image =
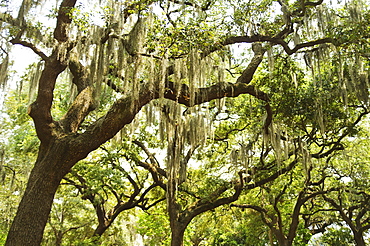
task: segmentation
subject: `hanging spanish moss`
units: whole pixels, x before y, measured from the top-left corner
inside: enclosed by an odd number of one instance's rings
[[[5,156],[5,150],[3,146],[1,146],[0,149],[0,184],[3,185],[4,185],[4,183],[6,176],[6,171],[4,170]]]
[[[308,176],[308,173],[312,164],[312,161],[310,153],[305,142],[300,140],[299,143],[299,149],[302,156],[302,167],[305,172],[305,175]]]
[[[321,134],[325,134],[326,130],[326,126],[324,121],[325,117],[325,115],[323,111],[323,106],[322,99],[321,101],[320,99],[315,102],[316,104],[315,109],[316,107],[315,116],[316,122],[318,123]]]
[[[167,76],[168,76],[167,69],[169,65],[169,62],[167,57],[166,56],[161,59],[160,68],[160,69],[157,80],[158,85],[159,97],[162,98],[164,97],[165,90],[166,86]]]
[[[369,85],[368,72],[364,69],[364,65],[359,55],[357,55],[352,63],[350,61],[348,64],[348,70],[347,81],[347,87],[349,87],[350,88],[352,92],[354,92],[358,100],[363,103],[367,103],[369,95]]]
[[[344,70],[343,72],[344,67],[342,66],[343,62],[344,64],[342,55],[338,52],[337,51],[338,57],[338,75],[337,73],[338,78],[338,82],[339,88],[344,105],[347,109],[348,103],[348,97],[347,88],[344,76]]]
[[[268,63],[269,73],[269,77],[271,80],[273,76],[273,72],[275,64],[273,52],[273,47],[270,47],[267,51]]]
[[[157,114],[157,108],[152,104],[154,103],[150,103],[143,107],[143,110],[145,114],[145,119],[146,125],[151,127],[151,126],[155,125],[157,121],[156,122]]]
[[[29,0],[23,0],[19,10],[17,18],[20,23],[20,26],[23,26],[25,23],[25,17],[28,13],[34,3],[37,3],[37,1]]]
[[[29,90],[28,95],[29,99],[29,103],[32,103],[36,98],[38,87],[38,83],[41,76],[41,72],[43,68],[44,63],[43,62],[39,62],[31,69],[30,74]]]
[[[212,135],[211,118],[208,109],[201,106],[196,106],[185,109],[177,103],[170,101],[163,101],[161,113],[160,127],[161,131],[161,137],[168,142],[167,157],[167,169],[169,180],[173,180],[173,187],[168,189],[176,193],[176,187],[186,179],[187,161],[185,157],[188,151],[190,151],[205,143],[208,138]],[[205,85],[207,76],[213,71],[209,62],[202,62],[196,52],[191,52],[187,62],[188,66],[184,66],[184,61],[175,61],[174,68],[174,76],[173,76],[175,87],[179,89],[182,83],[187,81],[183,79],[187,74],[189,89],[189,97],[190,104],[193,104],[196,93],[198,93],[198,88]],[[174,194],[169,194],[169,197],[173,197]],[[188,67],[187,71],[184,68]]]
[[[103,76],[105,68],[105,61],[104,63],[105,56],[104,47],[103,45],[99,45],[94,52],[94,55],[91,64],[91,71],[90,76],[91,74],[91,79],[94,83],[95,89],[95,99],[98,103],[100,101],[101,91],[103,79]]]
[[[128,35],[127,40],[124,40],[125,46],[125,48],[127,51],[131,56],[135,56],[136,54],[144,52],[143,51],[143,44],[145,40],[146,34],[146,19],[139,17],[137,21],[132,28],[129,34]]]
[[[264,142],[266,146],[272,145],[271,146],[273,149],[273,151],[277,165],[280,167],[281,164],[284,159],[285,155],[284,154],[284,148],[282,147],[281,134],[280,128],[278,124],[274,123],[272,123],[269,128],[269,133],[267,134],[264,133]]]
[[[139,98],[140,84],[140,75],[142,64],[142,60],[141,56],[136,56],[135,59],[132,80],[131,78],[132,84],[131,82],[132,87],[130,88],[131,94],[135,99]],[[134,100],[133,102],[133,106],[132,104],[131,107],[133,109],[138,106],[134,104],[136,100]]]
[[[9,57],[7,54],[0,64],[0,87],[2,90],[6,86],[8,77],[9,58]]]
[[[194,103],[194,96],[196,91],[195,91],[198,86],[200,82],[200,70],[199,68],[201,67],[200,60],[196,51],[192,51],[189,56],[188,61],[188,66],[189,68],[188,73],[189,83],[190,101],[190,105],[193,105]]]

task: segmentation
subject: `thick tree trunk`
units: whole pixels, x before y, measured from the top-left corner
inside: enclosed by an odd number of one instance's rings
[[[76,163],[78,161],[73,161],[73,155],[67,154],[69,151],[68,145],[65,144],[59,141],[55,141],[50,148],[40,147],[38,158],[31,172],[26,189],[7,237],[6,246],[37,246],[41,244],[44,229],[50,213],[54,197],[61,180],[68,172],[72,162]]]
[[[40,245],[42,239],[43,231],[49,215],[53,201],[54,195],[59,185],[60,180],[54,179],[50,181],[50,176],[54,176],[54,172],[47,172],[40,168],[35,168],[40,165],[40,163],[36,163],[34,168],[30,176],[26,190],[26,191],[19,205],[17,212],[7,238],[6,245],[13,246],[30,245]]]

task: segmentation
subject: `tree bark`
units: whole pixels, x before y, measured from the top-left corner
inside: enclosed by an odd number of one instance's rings
[[[354,235],[354,238],[357,246],[366,246],[363,236],[363,234],[361,232],[357,231],[353,231]]]
[[[278,241],[278,245],[281,246],[291,246],[291,243],[289,243],[289,240],[287,240],[283,232],[275,228],[270,228],[270,229],[277,240]]]
[[[55,234],[56,239],[55,246],[61,246],[62,244],[63,239],[63,235],[64,235],[62,231],[57,231]]]
[[[51,209],[54,197],[61,180],[73,164],[77,162],[68,144],[68,141],[56,140],[48,147],[42,144],[40,147],[38,157],[30,175],[26,189],[18,208],[17,213],[8,234],[5,246],[36,246],[41,244],[44,228],[47,222]]]
[[[171,229],[171,246],[183,246],[183,243],[184,233],[188,223],[183,223],[176,221],[171,221],[170,225]]]

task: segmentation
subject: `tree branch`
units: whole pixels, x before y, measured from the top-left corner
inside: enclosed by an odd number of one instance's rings
[[[66,63],[69,53],[73,46],[71,43],[65,46],[56,46],[53,51],[50,57],[45,60],[45,65],[40,77],[36,101],[30,105],[28,113],[34,120],[37,135],[41,142],[41,144],[49,142],[54,137],[58,135],[57,131],[61,130],[59,124],[53,120],[51,113],[51,108],[53,100],[53,93],[55,86],[56,80],[60,73],[66,69],[67,65]],[[69,12],[77,0],[65,0],[60,4],[59,13],[57,19],[57,25],[54,31],[54,36],[59,41],[64,42],[68,41],[67,30],[71,21]],[[67,55],[60,56],[62,52]]]
[[[20,39],[15,38],[17,39],[13,39],[9,42],[13,44],[13,45],[18,44],[31,49],[34,53],[40,57],[41,57],[42,60],[46,61],[48,58],[49,57],[45,54],[33,44],[29,42],[20,40]]]
[[[228,189],[225,187],[221,187],[216,191],[212,193],[211,198],[201,199],[199,200],[189,207],[179,215],[179,220],[186,223],[190,223],[191,220],[198,215],[202,213],[216,208],[223,205],[231,203],[237,200],[239,197],[241,193],[243,185],[243,179],[242,174],[243,173],[239,172],[239,181],[235,184],[234,189],[235,190],[234,194],[228,197],[220,198],[213,201],[210,201],[210,199],[214,199],[218,197],[224,192]]]
[[[38,92],[36,100],[29,106],[28,111],[29,115],[33,118],[38,138],[40,139],[41,143],[47,142],[52,138],[54,130],[58,128],[58,124],[53,120],[51,113],[51,108],[53,100],[53,92],[55,85],[56,80],[58,76],[66,67],[66,65],[60,63],[56,58],[55,51],[52,56],[45,61],[45,65],[40,77],[39,81]]]
[[[292,161],[288,166],[281,169],[277,171],[273,174],[268,177],[254,183],[246,185],[244,188],[245,189],[252,189],[256,187],[259,187],[271,181],[276,179],[277,178],[281,175],[286,173],[291,170],[292,170],[293,167],[298,163],[298,159],[296,159]]]
[[[60,42],[64,42],[68,41],[68,30],[69,26],[72,21],[71,12],[72,8],[76,5],[76,0],[63,0],[59,8],[57,19],[57,23],[56,27],[54,31],[54,38]]]
[[[266,49],[262,47],[261,43],[257,42],[259,43],[253,43],[252,48],[254,55],[252,59],[245,70],[243,71],[241,76],[237,79],[237,83],[250,83],[256,70],[261,62],[262,62],[264,53],[265,53]]]
[[[76,85],[78,93],[82,92],[84,89],[92,84],[89,80],[89,72],[81,63],[81,62],[74,59],[71,59],[69,62],[69,68],[73,76],[73,78],[72,83]]]
[[[218,50],[222,47],[233,44],[242,43],[270,42],[272,44],[281,45],[286,53],[290,55],[295,53],[301,49],[321,44],[325,44],[330,43],[335,44],[337,43],[334,39],[330,38],[325,38],[319,39],[312,41],[307,42],[298,44],[293,48],[290,48],[288,44],[283,38],[260,35],[254,35],[252,36],[235,36],[227,38],[223,41],[220,45],[212,47],[211,49],[205,52],[203,52],[202,56],[204,57]]]
[[[91,106],[93,103],[93,88],[91,87],[87,87],[76,97],[68,111],[63,117],[60,121],[60,125],[61,125],[64,132],[67,133],[75,133],[88,114],[91,110]]]
[[[269,215],[267,210],[261,207],[256,205],[244,204],[231,204],[230,206],[232,207],[241,208],[242,210],[247,209],[252,209],[260,213],[261,218],[266,225],[270,228],[273,228],[275,223],[276,223],[276,217],[272,216]],[[272,220],[271,221],[271,222],[268,221],[266,217],[267,217]]]

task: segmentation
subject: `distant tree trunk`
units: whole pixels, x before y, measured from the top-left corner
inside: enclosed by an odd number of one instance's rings
[[[183,242],[184,232],[187,226],[190,222],[191,218],[187,217],[186,222],[182,221],[180,221],[181,213],[181,207],[176,201],[176,181],[173,179],[169,178],[169,180],[167,186],[167,195],[168,211],[170,223],[171,233],[171,246],[183,246]]]
[[[68,162],[75,162],[72,154],[71,156],[67,143],[62,141],[54,141],[49,147],[41,144],[37,160],[31,172],[26,189],[7,237],[6,246],[35,246],[41,244],[44,229],[50,213],[54,197],[61,180],[72,165]]]
[[[93,238],[94,236],[98,237],[102,236],[103,233],[109,228],[110,224],[108,225],[101,225],[99,224],[95,230],[93,234]]]
[[[171,223],[171,246],[183,246],[183,241],[185,229],[186,229],[187,225],[181,224],[183,223],[176,222],[175,223]]]
[[[243,179],[242,174],[243,173],[239,172],[240,180],[236,183],[234,187],[235,191],[234,194],[228,197],[220,197],[224,192],[228,190],[227,186],[220,187],[213,192],[210,196],[205,199],[200,199],[184,210],[182,210],[180,205],[176,201],[176,197],[175,190],[173,190],[175,182],[170,180],[168,181],[167,192],[168,212],[170,221],[171,233],[171,246],[183,246],[184,233],[187,227],[191,220],[200,214],[226,204],[229,204],[237,200],[241,193],[243,185]]]
[[[356,243],[357,246],[366,246],[363,236],[364,235],[360,232],[358,231],[354,232],[356,231],[353,231],[354,235],[354,239]]]
[[[273,234],[271,229],[270,229],[268,234],[269,240],[269,242],[270,246],[273,246],[274,244],[274,239]]]
[[[55,246],[60,246],[62,245],[63,235],[64,235],[62,231],[58,231],[55,233],[56,239]]]
[[[284,236],[279,236],[278,238],[277,236],[278,245],[281,246],[291,246],[292,244],[292,243],[285,239]]]
[[[291,246],[293,240],[290,240],[286,238],[282,231],[279,230],[275,228],[271,228],[271,231],[277,240],[278,241],[278,245],[281,246]]]

